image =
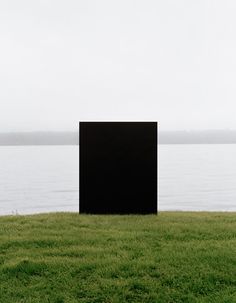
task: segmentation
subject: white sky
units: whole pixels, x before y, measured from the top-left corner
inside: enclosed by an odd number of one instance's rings
[[[131,120],[158,120],[161,130],[190,129],[236,129],[236,0],[231,0],[141,0],[122,0],[116,1],[106,0],[36,0],[0,0],[0,131],[65,130],[77,130],[79,120]]]

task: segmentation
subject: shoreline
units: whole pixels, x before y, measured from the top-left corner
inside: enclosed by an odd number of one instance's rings
[[[159,211],[157,212],[159,213],[147,214],[90,214],[80,213],[76,211],[58,211],[34,213],[26,213],[4,214],[0,214],[0,218],[7,217],[26,217],[37,216],[41,216],[48,215],[46,216],[61,214],[71,215],[88,216],[96,216],[113,217],[117,216],[122,217],[131,217],[138,216],[136,217],[157,216],[163,214],[213,214],[217,215],[218,214],[235,214],[236,216],[236,210],[234,211],[230,211],[226,210],[222,211],[214,210],[210,211],[200,210],[163,210]]]

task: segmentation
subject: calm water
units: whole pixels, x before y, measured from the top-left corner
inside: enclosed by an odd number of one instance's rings
[[[0,214],[20,214],[59,211],[78,211],[78,181],[78,146],[36,146],[34,147],[0,147]],[[159,145],[159,210],[187,210],[236,211],[236,145]]]

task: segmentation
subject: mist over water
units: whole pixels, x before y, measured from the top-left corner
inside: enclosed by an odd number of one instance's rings
[[[79,151],[78,146],[2,146],[0,150],[0,215],[9,214],[24,214],[61,211],[79,211]],[[213,144],[209,145],[196,145],[176,144],[174,145],[159,145],[159,210],[180,210],[184,211],[189,210],[198,211],[202,210],[211,211],[236,211],[236,189],[235,185],[236,175],[236,145]]]

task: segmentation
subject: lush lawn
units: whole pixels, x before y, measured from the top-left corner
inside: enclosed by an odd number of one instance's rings
[[[0,217],[0,302],[40,302],[44,303],[81,302],[151,302],[155,303],[162,302],[215,302],[236,302],[236,213],[180,213],[163,212],[156,216],[93,216],[64,213],[28,216],[16,216]]]

